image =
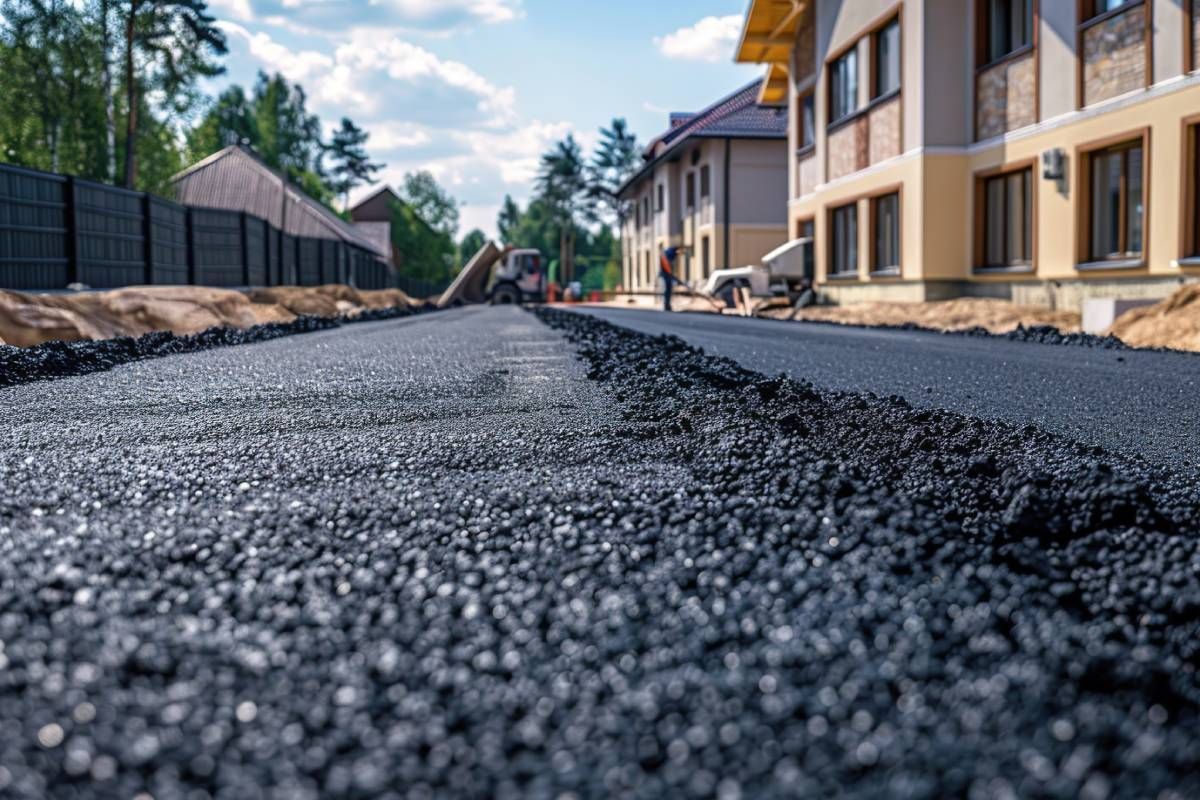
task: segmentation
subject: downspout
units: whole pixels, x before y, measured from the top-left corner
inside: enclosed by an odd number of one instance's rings
[[[731,176],[731,156],[732,138],[725,138],[723,194],[724,220],[723,247],[723,269],[730,269],[730,242],[731,190],[730,186]]]

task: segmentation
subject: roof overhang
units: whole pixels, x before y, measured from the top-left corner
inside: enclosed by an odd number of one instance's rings
[[[792,53],[802,17],[806,13],[812,13],[813,0],[751,0],[735,56],[735,62],[742,63],[777,64],[786,65],[791,61]]]
[[[789,70],[785,64],[773,63],[767,66],[765,75],[759,93],[757,101],[760,105],[769,106],[782,106],[788,104],[788,90],[790,82]]]

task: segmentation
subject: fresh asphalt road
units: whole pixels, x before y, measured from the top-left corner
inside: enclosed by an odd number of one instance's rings
[[[1034,424],[1084,443],[1127,454],[1135,454],[1190,474],[1200,473],[1200,355],[1095,349],[1073,346],[1057,346],[984,338],[687,313],[670,315],[656,311],[581,306],[582,311],[642,333],[675,335],[711,354],[731,358],[746,368],[772,375],[783,373],[828,389],[902,396],[915,406],[945,408],[980,417]]]
[[[514,307],[466,309],[130,363],[103,373],[0,388],[0,798],[308,799],[325,798],[879,798],[1156,797],[1200,797],[1196,651],[1200,577],[1195,484],[1127,459],[1113,459],[1117,473],[1058,437],[767,382],[704,357],[570,315],[538,317]],[[1047,374],[1114,354],[902,335],[951,376],[1001,371],[994,346]],[[715,327],[710,351],[734,352],[722,330],[740,330],[741,360],[769,371],[802,367],[780,347],[791,327],[674,317],[661,323]],[[820,358],[881,390],[880,365],[901,362],[883,333],[874,348],[849,341]],[[928,375],[935,369],[912,355],[908,367]],[[1185,437],[1185,414],[1169,421]],[[653,327],[655,315],[624,318]]]

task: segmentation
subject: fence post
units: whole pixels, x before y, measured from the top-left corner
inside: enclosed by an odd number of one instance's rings
[[[187,268],[187,281],[188,285],[196,285],[196,266],[193,209],[188,207],[185,213]]]
[[[144,244],[143,248],[144,270],[144,284],[149,285],[154,283],[153,268],[153,236],[152,213],[152,203],[149,193],[142,195],[143,234]]]
[[[76,188],[74,176],[67,176],[63,186],[64,196],[64,223],[66,235],[67,267],[67,285],[79,283],[81,274],[80,264],[79,229],[78,218],[76,206]]]
[[[243,278],[243,285],[249,288],[250,282],[249,248],[248,241],[248,224],[247,213],[243,211],[240,215],[240,244]]]

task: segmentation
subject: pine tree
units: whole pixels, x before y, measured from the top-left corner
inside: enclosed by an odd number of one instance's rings
[[[333,165],[330,171],[330,185],[334,192],[343,197],[343,207],[348,207],[348,196],[353,189],[361,185],[375,183],[374,175],[384,168],[383,164],[371,162],[365,148],[370,135],[358,127],[348,118],[343,118],[340,127],[334,134],[326,152],[333,159]]]

